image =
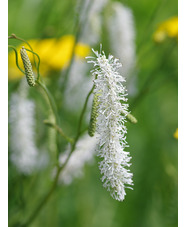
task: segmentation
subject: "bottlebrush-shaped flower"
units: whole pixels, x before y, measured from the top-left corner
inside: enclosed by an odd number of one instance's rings
[[[23,173],[26,175],[28,175],[32,173],[36,166],[37,161],[38,157],[38,150],[35,144],[34,139],[34,130],[33,132],[34,124],[34,110],[35,106],[32,100],[27,100],[19,94],[17,93],[13,93],[11,97],[10,104],[10,145],[11,151],[10,158],[11,160],[17,168],[19,172]]]
[[[126,80],[118,73],[118,69],[122,66],[118,59],[115,58],[110,54],[107,59],[103,51],[99,53],[93,50],[96,56],[97,57],[89,57],[88,63],[93,63],[94,67],[91,73],[95,77],[94,82],[95,86],[94,93],[98,95],[98,100],[99,104],[98,108],[97,127],[97,131],[99,135],[98,150],[99,154],[97,155],[102,159],[99,164],[99,168],[101,172],[103,185],[110,193],[113,198],[120,201],[123,201],[126,195],[125,188],[131,188],[126,185],[133,185],[132,180],[133,173],[132,175],[127,168],[131,165],[129,162],[131,158],[129,156],[129,152],[124,151],[127,146],[126,137],[127,130],[125,125],[126,117],[128,111],[128,107],[126,95],[126,88],[122,84]]]
[[[27,83],[26,85],[26,80],[22,80],[19,87],[17,92],[13,93],[10,98],[9,115],[9,127],[10,136],[9,140],[10,146],[10,160],[15,166],[19,172],[25,175],[30,175],[36,171],[43,169],[48,163],[48,155],[40,149],[40,152],[38,149],[35,138],[35,123],[36,125],[35,118],[35,104],[33,100],[27,98],[28,88]]]

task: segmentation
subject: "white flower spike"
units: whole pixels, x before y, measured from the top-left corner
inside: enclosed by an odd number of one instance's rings
[[[43,169],[48,163],[48,157],[46,153],[39,151],[36,144],[35,135],[35,105],[34,101],[27,98],[28,92],[28,86],[26,86],[27,81],[23,79],[21,82],[17,92],[13,93],[10,98],[9,116],[10,130],[10,159],[17,169],[19,173],[26,175],[30,175],[37,171]]]
[[[128,104],[126,104],[127,98],[126,88],[122,84],[126,80],[118,73],[118,69],[122,66],[119,60],[110,55],[106,59],[105,53],[101,50],[102,46],[100,46],[100,53],[97,51],[93,51],[97,57],[89,57],[88,63],[93,63],[94,67],[91,73],[95,77],[94,82],[95,86],[94,93],[98,95],[98,100],[99,104],[98,108],[97,127],[97,131],[99,135],[98,150],[99,154],[97,155],[102,159],[99,164],[99,168],[101,172],[103,185],[110,193],[113,198],[119,201],[123,201],[126,195],[125,188],[132,188],[126,185],[133,185],[132,176],[134,175],[126,168],[132,165],[128,162],[130,162],[129,152],[124,151],[127,146],[126,137],[127,130],[125,124],[126,120],[126,116],[128,113]]]
[[[38,159],[38,150],[34,141],[34,130],[35,122],[34,120],[35,106],[34,102],[31,100],[29,100],[22,96],[18,93],[13,93],[11,97],[10,104],[10,131],[11,151],[10,158],[13,163],[17,167],[18,171],[26,175],[30,175],[35,170],[37,161]]]

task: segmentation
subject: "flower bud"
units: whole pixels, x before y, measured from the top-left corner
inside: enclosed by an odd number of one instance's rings
[[[98,105],[98,94],[95,94],[94,97],[92,106],[91,115],[89,126],[88,131],[89,136],[93,137],[96,131],[96,128],[98,113],[97,109]]]
[[[34,85],[35,87],[35,79],[33,73],[32,66],[30,60],[24,47],[22,47],[22,49],[20,51],[21,56],[23,63],[25,71],[26,78],[29,86],[33,87]]]
[[[136,124],[138,121],[137,120],[132,114],[128,113],[127,117],[126,115],[127,118],[131,123]]]

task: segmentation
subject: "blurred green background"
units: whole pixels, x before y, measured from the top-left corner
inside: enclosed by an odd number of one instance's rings
[[[100,175],[97,163],[100,159],[96,158],[94,164],[85,166],[84,175],[81,179],[76,179],[68,186],[58,186],[55,192],[41,212],[30,226],[35,227],[45,226],[50,227],[64,226],[87,227],[174,227],[178,226],[177,187],[178,147],[177,140],[172,136],[178,126],[178,116],[177,107],[178,103],[177,54],[177,40],[168,40],[160,44],[156,44],[151,37],[161,22],[177,15],[178,7],[178,0],[156,0],[152,1],[144,0],[123,0],[119,1],[133,10],[136,30],[136,39],[138,90],[137,94],[129,99],[129,106],[138,120],[138,124],[127,123],[128,132],[127,139],[130,146],[128,150],[132,157],[131,171],[134,175],[134,190],[128,190],[124,202],[115,201],[103,187],[100,179]],[[77,1],[73,0],[9,0],[9,35],[13,33],[25,39],[48,38],[57,38],[67,34],[75,34],[76,29],[75,24],[76,16],[75,9]],[[29,177],[18,173],[12,163],[9,161],[9,223],[28,217],[36,204],[51,185],[50,175],[51,167]],[[47,106],[38,92],[31,91],[31,96],[37,99],[38,106],[37,115],[38,129],[38,139],[43,143],[48,142],[41,121],[47,117]],[[64,123],[67,133],[72,135],[77,124],[79,113],[70,113],[63,108],[61,112],[63,117],[62,124]],[[58,77],[50,77],[47,81],[50,90],[54,93],[54,97],[58,99],[59,95],[55,90]],[[9,81],[9,97],[17,88],[19,81]],[[17,44],[15,40],[10,40],[10,44]],[[109,53],[109,47],[105,46],[105,51]],[[106,39],[103,32],[102,41]]]

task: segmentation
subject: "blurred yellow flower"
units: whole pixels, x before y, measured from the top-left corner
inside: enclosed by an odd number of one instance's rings
[[[178,128],[177,128],[173,136],[174,136],[175,139],[178,139]]]
[[[164,41],[167,37],[172,38],[178,38],[178,17],[176,16],[174,17],[173,17],[161,23],[153,35],[153,38],[155,42],[160,43]]]
[[[69,63],[71,58],[75,39],[72,35],[67,35],[58,39],[54,38],[45,39],[41,40],[28,40],[29,44],[31,45],[33,49],[40,57],[41,62],[40,67],[40,72],[42,76],[46,76],[48,75],[50,71],[58,71],[68,66]],[[11,52],[10,50],[8,58],[9,70],[9,79],[16,79],[21,78],[24,76],[18,69],[15,62],[15,54],[12,50]],[[86,44],[78,43],[75,48],[75,55],[76,57],[83,58],[88,55],[90,51],[90,47]],[[26,49],[27,48],[29,49],[26,44],[23,44],[23,43],[17,47],[16,48],[18,52],[19,53],[21,48],[24,45]],[[30,59],[33,65],[33,54],[29,52],[27,52]],[[23,66],[20,55],[21,54],[17,54],[19,55],[18,58],[19,64],[23,69]]]

